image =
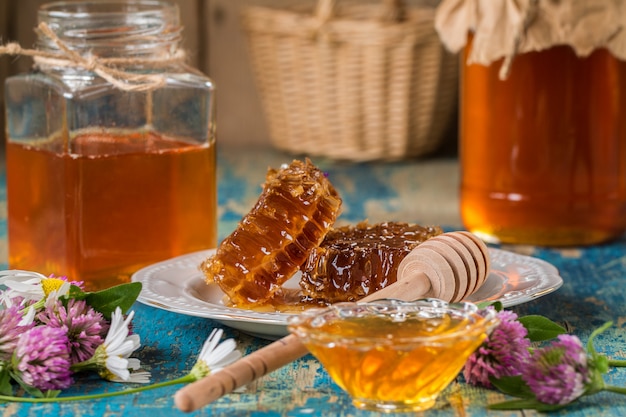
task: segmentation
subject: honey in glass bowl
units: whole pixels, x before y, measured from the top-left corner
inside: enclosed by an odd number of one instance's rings
[[[384,412],[410,412],[426,410],[433,406],[438,396],[458,375],[468,358],[481,344],[498,321],[493,310],[480,310],[471,303],[449,304],[441,300],[430,299],[413,302],[388,300],[365,303],[337,303],[327,308],[310,310],[289,319],[288,327],[323,365],[335,382],[351,396],[356,408]]]

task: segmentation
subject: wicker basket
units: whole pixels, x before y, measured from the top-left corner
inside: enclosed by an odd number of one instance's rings
[[[325,156],[336,159],[359,161],[380,159],[390,160],[427,154],[439,147],[456,112],[458,65],[455,57],[444,50],[434,29],[434,9],[430,7],[405,7],[400,0],[385,0],[380,4],[335,4],[335,0],[319,0],[315,11],[299,9],[283,10],[261,7],[246,7],[242,13],[242,25],[247,36],[252,65],[273,143],[277,148],[298,154]]]

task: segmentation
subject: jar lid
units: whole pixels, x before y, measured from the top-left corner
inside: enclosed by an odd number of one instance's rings
[[[452,52],[459,52],[466,44],[468,33],[473,33],[472,49],[468,57],[468,65],[473,63],[487,65],[501,58],[505,58],[500,74],[500,78],[506,78],[513,58],[516,54],[547,49],[557,45],[570,45],[579,57],[585,57],[598,48],[607,48],[617,59],[626,60],[626,31],[621,29],[626,27],[626,2],[622,0],[442,0],[436,11],[435,27],[444,45]]]

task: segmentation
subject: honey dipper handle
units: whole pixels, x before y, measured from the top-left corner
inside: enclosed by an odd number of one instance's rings
[[[406,301],[411,301],[430,296],[432,291],[432,286],[431,281],[425,273],[416,272],[406,279],[402,279],[405,277],[398,277],[398,281],[393,284],[379,290],[359,300],[359,302],[367,302],[385,299],[394,299]]]
[[[245,385],[303,356],[308,353],[306,347],[299,341],[295,335],[288,335],[248,355],[219,371],[184,387],[177,392],[174,398],[176,406],[184,412],[190,412],[196,410]]]
[[[175,396],[175,403],[179,409],[185,412],[190,412],[196,410],[245,385],[309,353],[306,348],[293,334],[284,337],[248,355],[219,371],[180,389]],[[426,274],[421,277],[414,276],[413,279],[400,281],[365,297],[361,301],[372,301],[384,298],[392,298],[410,300],[424,297],[431,288],[430,282]]]

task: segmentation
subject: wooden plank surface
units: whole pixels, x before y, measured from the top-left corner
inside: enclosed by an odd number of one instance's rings
[[[237,6],[274,0],[179,0],[186,27],[186,44],[198,66],[215,79],[218,85],[218,134],[220,138],[219,171],[219,231],[221,239],[232,231],[241,217],[256,201],[267,167],[290,161],[294,157],[268,148],[260,107],[255,101],[251,74],[244,64],[247,58],[235,18]],[[340,224],[368,219],[372,221],[397,220],[443,225],[450,230],[462,227],[458,211],[458,163],[452,158],[431,158],[393,163],[348,164],[314,159],[330,175],[346,201]],[[616,325],[598,339],[597,349],[612,356],[626,357],[624,330],[626,326],[626,306],[623,282],[626,271],[626,239],[589,248],[549,249],[516,246],[505,249],[538,257],[556,265],[566,282],[557,292],[512,308],[520,314],[542,314],[565,324],[585,342],[594,328],[611,319]],[[326,372],[313,357],[308,356],[246,387],[243,392],[232,394],[193,414],[199,416],[358,416],[371,416],[375,414],[355,410],[347,395],[332,382]],[[204,339],[213,327],[222,327],[248,353],[268,342],[227,327],[215,321],[171,312],[136,303],[135,331],[142,337],[142,349],[137,353],[145,367],[153,373],[153,381],[161,381],[182,375],[190,369]],[[71,416],[160,416],[183,415],[175,409],[172,397],[176,386],[139,394],[98,401],[45,405],[3,404],[0,417],[40,415]],[[492,391],[468,386],[459,378],[439,400],[435,409],[424,413],[425,417],[532,417],[541,415],[532,411],[496,412],[486,410],[486,405],[501,400],[503,396]],[[33,39],[34,11],[41,0],[0,0],[0,32],[12,40],[19,38],[27,47]],[[583,400],[579,405],[550,415],[581,417],[616,417],[626,415],[626,397],[603,393]],[[6,191],[3,171],[0,176],[0,263],[6,268]],[[125,387],[93,379],[70,390],[67,395],[120,390]],[[20,71],[31,66],[26,60],[8,60],[4,57],[0,62],[0,81],[11,71]],[[612,369],[605,379],[612,384],[626,386],[626,369]]]
[[[626,307],[623,281],[626,274],[626,239],[621,239],[613,243],[586,248],[552,249],[519,246],[502,248],[544,259],[557,267],[564,279],[564,286],[553,294],[510,308],[520,314],[542,314],[566,325],[585,343],[592,330],[611,319],[616,324],[598,339],[597,350],[613,357],[626,357],[624,330],[626,323]],[[436,159],[395,163],[347,164],[315,159],[315,163],[325,170],[344,198],[346,209],[340,218],[341,222],[352,223],[369,217],[373,222],[392,219],[420,222],[427,218],[450,229],[458,228],[458,215],[443,215],[444,210],[455,211],[454,195],[457,183],[453,174],[458,170],[456,159]],[[350,398],[333,382],[317,360],[309,355],[248,386],[240,393],[233,393],[196,412],[194,416],[244,417],[310,416],[367,417],[379,414],[360,411],[352,406]],[[137,354],[146,369],[151,371],[155,382],[181,376],[190,370],[202,343],[213,327],[221,327],[248,353],[269,343],[211,320],[171,312],[138,303],[133,308],[136,312],[133,329],[141,338],[143,347]],[[257,199],[267,167],[290,161],[293,157],[267,148],[221,148],[219,152],[219,233],[221,239],[231,232],[242,215],[248,211]],[[74,416],[161,416],[184,415],[176,410],[172,397],[178,387],[170,387],[148,392],[98,401],[45,405],[3,404],[0,417],[37,415]],[[440,397],[434,409],[421,414],[425,417],[536,417],[543,415],[530,411],[486,411],[486,405],[505,399],[494,391],[467,386],[460,377]],[[578,405],[549,415],[555,417],[620,417],[626,415],[626,396],[604,393],[583,399]],[[74,387],[66,394],[78,394],[122,390],[124,385],[103,383],[96,378]],[[606,377],[607,382],[626,387],[626,369],[612,369]],[[6,241],[5,215],[0,214],[0,241]],[[432,205],[417,206],[413,203],[421,199],[428,194]],[[0,201],[4,201],[4,176],[0,176]],[[411,181],[396,181],[401,177]]]

